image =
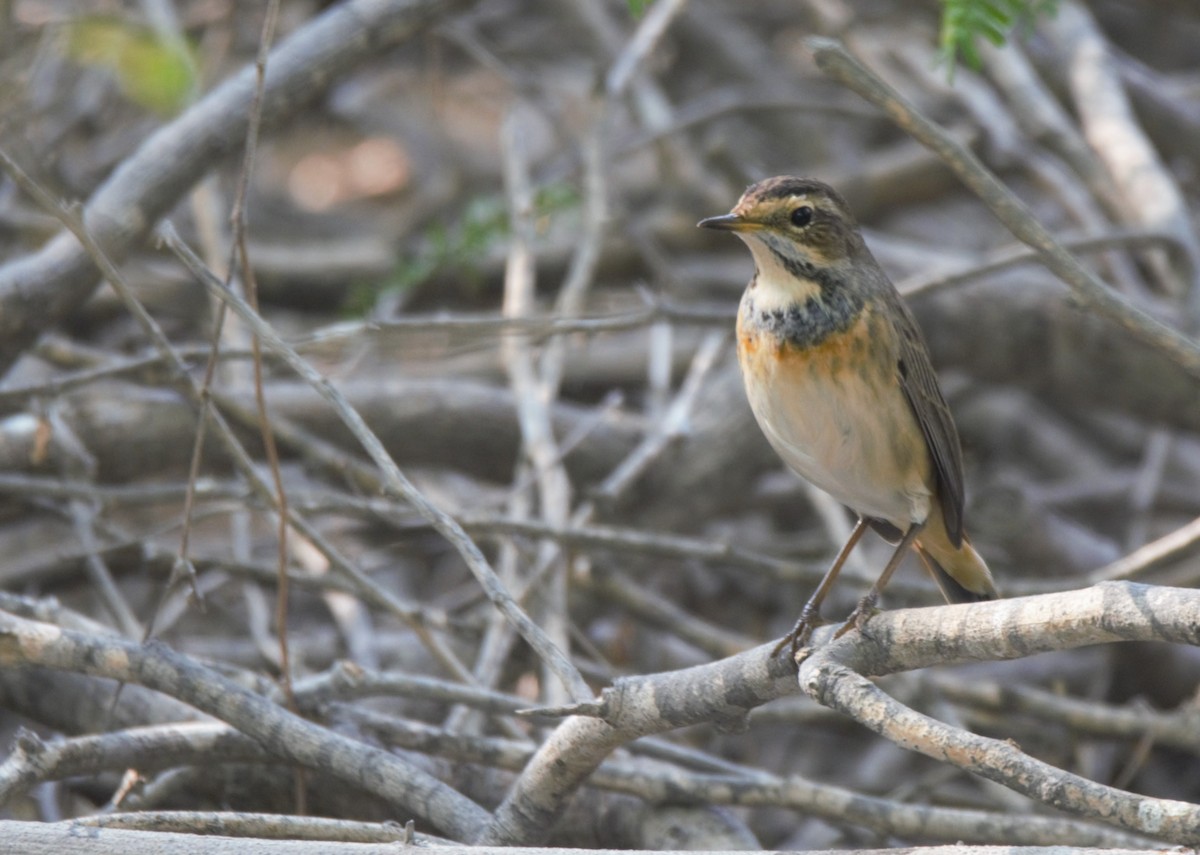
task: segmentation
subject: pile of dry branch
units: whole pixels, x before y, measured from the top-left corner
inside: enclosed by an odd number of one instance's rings
[[[179,0],[126,4],[14,0],[0,13],[0,573],[1,836],[22,851],[217,851],[227,836],[258,838],[264,852],[308,851],[297,839],[360,843],[359,851],[394,851],[394,841],[653,849],[856,848],[935,843],[1140,847],[1200,843],[1200,592],[1200,307],[1200,11],[1192,1],[1068,0],[951,77],[937,62],[937,8],[918,2],[389,0],[271,4]],[[748,182],[781,172],[817,176],[841,189],[923,327],[964,442],[968,526],[1006,598],[946,608],[915,561],[902,567],[866,628],[834,643],[822,629],[801,668],[769,655],[851,526],[844,510],[785,471],[752,421],[730,344],[734,305],[752,269],[743,247],[693,226],[728,209]],[[178,103],[149,105],[138,86],[161,51],[188,59],[193,84]],[[846,614],[886,560],[888,545],[869,534],[824,611]]]

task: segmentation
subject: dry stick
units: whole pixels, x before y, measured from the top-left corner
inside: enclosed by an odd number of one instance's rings
[[[764,95],[757,83],[749,86],[707,91],[697,96],[695,100],[681,104],[670,125],[651,132],[641,131],[628,133],[626,138],[616,144],[615,156],[627,156],[668,136],[677,135],[730,114],[743,112],[772,111],[811,114],[823,113],[862,120],[876,118],[872,110],[857,104],[839,104],[812,98]]]
[[[356,410],[351,407],[337,388],[283,341],[275,331],[237,295],[224,287],[182,241],[168,221],[157,230],[163,241],[187,266],[210,293],[227,302],[232,310],[262,339],[263,343],[324,399],[350,431],[382,473],[385,490],[408,503],[456,549],[494,605],[504,613],[539,656],[549,664],[573,697],[591,697],[591,690],[565,654],[552,643],[538,625],[529,618],[512,599],[478,547],[455,520],[431,502],[409,481]]]
[[[919,90],[929,93],[933,101],[943,97],[955,105],[954,112],[961,114],[964,125],[979,130],[993,161],[1003,166],[1021,162],[1027,150],[1011,111],[1005,109],[995,89],[969,69],[957,74],[953,81],[948,80],[932,59],[931,46],[912,40],[905,40],[898,43],[887,43],[887,53],[896,59],[906,73],[905,77]]]
[[[958,270],[928,275],[915,274],[897,283],[897,287],[906,297],[944,289],[1021,265],[1037,262],[1040,254],[1017,244],[1003,247],[989,253],[982,259]],[[1174,237],[1163,232],[1140,229],[1115,229],[1102,234],[1081,236],[1073,235],[1061,235],[1058,239],[1064,247],[1078,254],[1086,254],[1124,247],[1160,246],[1183,249]]]
[[[663,321],[706,326],[728,324],[731,314],[720,309],[703,308],[692,305],[676,305],[667,300],[655,299],[646,307],[638,310],[591,317],[562,317],[555,314],[523,317],[508,317],[493,313],[444,313],[415,314],[384,321],[350,321],[328,325],[290,342],[301,352],[317,347],[344,342],[355,342],[364,337],[406,332],[423,333],[431,331],[452,333],[459,332],[492,333],[498,335],[525,335],[536,341],[571,334],[597,334],[635,330]]]
[[[0,662],[7,666],[34,665],[134,683],[168,694],[228,723],[247,734],[276,756],[329,774],[387,800],[389,804],[410,809],[422,820],[465,840],[483,828],[489,817],[485,810],[424,771],[400,757],[310,723],[206,667],[158,642],[145,645],[81,634],[0,612]]]
[[[170,810],[158,810],[76,817],[71,821],[76,828],[154,832],[176,832],[193,835],[194,839],[243,838],[255,840],[255,844],[230,844],[227,851],[250,852],[253,845],[256,854],[263,852],[255,845],[263,840],[320,841],[329,844],[321,851],[327,855],[337,855],[339,844],[381,843],[426,846],[447,845],[444,839],[416,833],[410,822],[406,827],[395,823],[376,823],[321,817],[302,817],[270,813]],[[196,851],[189,845],[176,851]],[[313,849],[306,847],[301,851],[312,853]]]
[[[506,715],[528,707],[527,700],[508,694],[459,684],[436,678],[395,671],[370,671],[337,663],[325,672],[298,682],[295,690],[306,708],[316,709],[331,702],[378,696],[393,696],[464,705],[494,715]],[[632,752],[667,761],[692,770],[732,775],[748,780],[764,780],[764,772],[743,766],[699,750],[652,738],[644,738],[629,746]],[[832,713],[812,703],[811,708],[830,717]],[[526,762],[522,759],[518,768]]]
[[[116,357],[104,362],[94,358],[89,359],[90,366],[26,385],[12,385],[0,390],[0,407],[7,408],[31,397],[57,397],[62,393],[90,384],[127,375],[143,375],[143,382],[149,384],[155,369],[161,369],[165,361],[163,355],[157,354],[135,357]],[[48,350],[60,350],[62,346],[71,347],[70,343],[53,340],[52,336],[46,335],[39,343],[33,352],[50,362],[58,361]],[[183,346],[176,349],[177,354],[187,363],[208,355],[212,347]],[[222,360],[249,359],[252,355],[249,350],[225,350],[221,356]]]
[[[1140,125],[1128,98],[1107,42],[1090,13],[1082,4],[1069,0],[1042,24],[1042,32],[1067,60],[1070,89],[1085,136],[1119,189],[1122,215],[1143,225],[1171,232],[1185,248],[1191,270],[1184,283],[1191,295],[1185,305],[1191,310],[1200,310],[1196,267],[1200,262],[1200,247],[1183,193]],[[1173,278],[1185,272],[1167,264],[1167,259],[1151,255],[1152,266],[1168,286]],[[1192,316],[1190,330],[1195,333],[1200,317]]]
[[[643,439],[592,493],[593,498],[600,503],[612,503],[640,477],[654,460],[658,458],[669,445],[679,439],[686,433],[688,421],[695,401],[709,374],[718,362],[726,341],[726,332],[709,333],[698,348],[678,394],[667,409],[666,414],[656,428]],[[587,521],[577,515],[573,522],[579,523]]]
[[[800,666],[799,683],[812,698],[848,715],[898,745],[961,768],[1057,808],[1180,844],[1200,844],[1200,806],[1176,800],[1147,798],[1088,780],[1026,755],[1014,743],[968,733],[911,710],[879,690],[869,677],[955,661],[1011,658],[1098,642],[1151,640],[1200,645],[1200,592],[1127,583],[1105,583],[1080,591],[1005,601],[999,610],[989,603],[949,609],[942,621],[930,621],[917,610],[898,612],[883,626],[874,618],[854,644],[834,643],[819,648]]]
[[[51,598],[39,599],[0,591],[0,609],[31,619],[97,635],[116,635],[111,627],[81,613],[72,610],[62,605],[58,600]]]
[[[1156,842],[1152,837],[1132,834],[1075,819],[912,803],[870,795],[834,785],[810,781],[798,775],[778,776],[765,773],[754,777],[743,776],[628,770],[621,764],[604,764],[596,772],[591,782],[598,787],[637,796],[652,803],[684,801],[741,807],[765,807],[789,809],[807,817],[818,817],[836,826],[864,828],[881,835],[926,841],[970,842],[980,844],[1002,842],[1006,846],[1032,846],[1054,844],[1065,846],[1131,846],[1154,849]],[[884,854],[905,850],[881,850]]]
[[[637,330],[662,322],[726,328],[735,315],[735,306],[702,307],[675,304],[668,300],[655,299],[644,309],[590,317],[564,317],[556,315],[509,317],[493,313],[434,313],[381,321],[355,321],[333,324],[289,341],[300,352],[363,338],[394,333],[459,332],[493,333],[498,336],[521,335],[536,341],[574,334],[588,335]],[[911,294],[953,286],[1018,265],[1037,262],[1040,254],[1016,244],[996,249],[977,264],[933,278],[911,277],[901,290]],[[1116,228],[1099,235],[1062,234],[1057,238],[1069,251],[1084,254],[1128,247],[1155,246],[1183,250],[1176,239],[1163,231],[1134,228]],[[55,391],[60,383],[70,388],[87,381],[152,367],[162,361],[157,356],[123,361],[108,368],[85,369],[74,375],[31,386],[0,390],[0,402],[30,394]],[[225,352],[224,359],[247,358],[248,352]],[[193,351],[182,347],[178,352],[191,358]]]
[[[360,843],[387,843],[393,847],[399,842],[406,847],[415,844],[423,848],[446,845],[445,839],[416,833],[411,820],[404,826],[397,823],[362,823],[354,820],[323,817],[296,817],[275,813],[232,813],[225,811],[139,811],[135,813],[113,813],[71,819],[76,829],[95,829],[151,832],[178,831],[195,839],[240,837],[253,839],[257,843],[241,845],[226,843],[229,850],[263,855],[263,850],[258,848],[263,841],[319,841],[327,844],[322,850],[325,855],[338,855],[337,844]],[[298,845],[299,853],[312,853],[312,848]],[[191,844],[181,849],[195,853]],[[180,851],[167,848],[159,851]],[[358,855],[362,849],[351,850]]]
[[[1070,287],[1080,301],[1121,326],[1148,345],[1170,357],[1192,376],[1200,381],[1200,347],[1181,333],[1158,321],[1111,289],[1078,262],[1037,220],[1025,205],[989,171],[970,150],[924,116],[891,87],[852,56],[835,40],[812,37],[806,40],[821,70],[880,108],[902,129],[940,156],[947,165],[992,211],[995,215],[1018,239],[1034,248],[1044,264]]]
[[[567,848],[479,848],[451,845],[423,845],[412,847],[404,840],[381,843],[364,842],[347,845],[344,850],[324,841],[300,840],[257,840],[252,843],[231,841],[227,837],[108,828],[103,819],[83,821],[75,820],[47,823],[0,820],[0,835],[12,850],[37,855],[158,855],[181,852],[191,855],[227,855],[230,851],[251,852],[255,855],[331,855],[344,851],[359,855],[391,855],[412,848],[432,848],[438,855],[579,855],[580,850]],[[1020,855],[1147,855],[1145,847],[1128,845],[1123,848],[1064,846],[1023,848]],[[997,847],[947,846],[935,851],[943,855],[997,855],[997,851],[1012,852],[1011,846],[999,851]],[[853,850],[814,850],[812,855],[888,855],[898,850],[876,849]],[[629,855],[629,850],[598,849],[589,851],[590,855]],[[744,855],[744,849],[710,849],[707,855]],[[664,850],[638,850],[638,855],[678,855],[678,849]]]
[[[510,513],[524,515],[529,503],[526,490],[530,484],[537,483],[543,496],[565,490],[565,496],[570,496],[570,484],[565,482],[553,433],[546,421],[546,406],[540,395],[533,369],[532,356],[525,344],[510,337],[499,346],[505,369],[508,373],[522,441],[518,456],[525,454],[537,462],[531,466],[518,464],[509,502]],[[505,189],[509,199],[512,240],[505,264],[504,319],[517,319],[532,307],[534,273],[529,218],[532,214],[533,201],[526,168],[516,138],[515,116],[509,116],[503,134]],[[476,651],[471,681],[492,686],[499,678],[514,639],[512,625],[500,611],[494,611]],[[515,544],[506,539],[497,557],[500,579],[514,579],[518,552]],[[457,730],[464,727],[470,707],[456,706],[446,718],[446,727]],[[500,726],[509,734],[518,733],[519,725],[502,719]],[[558,633],[558,645],[565,641],[565,633]],[[548,683],[546,689],[555,692]]]
[[[1114,217],[1106,216],[1102,205],[1097,204],[1097,198],[1056,154],[1035,149],[1022,162],[1022,166],[1036,183],[1044,186],[1051,197],[1056,197],[1065,213],[1079,223],[1084,230],[1094,233],[1101,233],[1110,229]],[[1144,294],[1146,289],[1145,280],[1138,270],[1130,253],[1109,252],[1104,254],[1095,269],[1113,288],[1131,298]]]
[[[609,102],[593,93],[582,141],[584,195],[581,236],[572,254],[567,273],[558,290],[554,307],[554,316],[567,319],[582,315],[587,294],[593,283],[607,229],[607,189],[608,185],[606,143],[608,130]],[[553,580],[563,592],[559,598],[564,599],[569,570],[577,558],[562,548],[562,543],[556,540],[553,544],[543,542],[538,545],[545,548],[538,566],[526,576],[524,589],[520,595],[523,602],[541,588],[544,579],[553,569],[562,568]],[[541,388],[546,399],[558,399],[566,365],[567,343],[561,336],[548,340],[539,366]],[[591,514],[591,502],[586,500],[575,516]],[[568,446],[561,443],[556,464],[560,466]],[[568,523],[569,508],[564,508],[557,522]],[[588,640],[577,631],[581,644],[590,653]],[[597,409],[597,417],[615,404],[607,403]],[[610,402],[614,399],[611,392],[605,399]],[[563,623],[569,628],[569,620]]]
[[[1200,542],[1200,516],[1191,522],[1143,546],[1131,553],[1115,561],[1088,574],[1089,581],[1094,582],[1123,579],[1136,579],[1156,567],[1168,561],[1174,560],[1195,549]]]
[[[1036,718],[1049,724],[1068,728],[1072,735],[1113,739],[1138,740],[1151,737],[1156,745],[1175,748],[1200,756],[1200,712],[1190,700],[1173,710],[1159,711],[1138,702],[1117,706],[1069,697],[1040,688],[955,679],[931,673],[921,678],[947,700],[1006,715],[1017,713]]]
[[[1133,551],[1146,543],[1152,509],[1161,488],[1165,472],[1174,442],[1172,433],[1164,428],[1158,427],[1150,430],[1145,439],[1142,457],[1137,476],[1127,500],[1129,521],[1124,539],[1124,550]]]
[[[537,477],[539,513],[551,525],[565,525],[570,511],[572,490],[554,434],[549,408],[558,388],[549,389],[538,377],[534,356],[527,342],[520,338],[505,339],[502,355],[517,404],[524,452]],[[535,299],[534,218],[534,197],[530,181],[523,129],[526,124],[519,103],[505,119],[502,135],[505,186],[512,232],[506,266],[503,313],[516,318],[533,310]],[[543,542],[538,550],[539,562],[552,562],[556,570],[540,590],[540,600],[548,637],[565,651],[569,644],[565,569],[555,544]],[[562,698],[562,693],[552,684],[543,688],[548,697]],[[574,694],[576,701],[592,696],[590,690],[583,695]]]
[[[280,674],[289,709],[296,712],[296,701],[293,691],[288,635],[289,586],[288,581],[289,548],[288,527],[288,500],[282,476],[279,454],[265,398],[261,344],[257,336],[251,336],[254,389],[260,432],[275,493],[278,580],[276,590],[275,618],[280,660]],[[267,62],[278,18],[279,0],[269,0],[264,18],[255,65],[256,85],[249,112],[243,161],[239,174],[230,218],[233,231],[232,249],[240,260],[242,282],[248,304],[258,311],[258,289],[247,246],[247,195],[258,142]],[[296,813],[305,814],[305,775],[296,776]],[[230,274],[225,286],[232,287],[234,264],[229,264]],[[222,314],[226,311],[226,304],[218,300]]]
[[[183,765],[206,770],[224,764],[275,764],[279,761],[256,740],[225,723],[204,721],[134,727],[112,732],[44,742],[35,733],[19,730],[12,751],[0,767],[0,805],[6,804],[41,783],[136,768],[141,775]],[[269,838],[282,837],[335,840],[346,843],[386,834],[390,828],[390,836],[379,839],[397,839],[399,830],[396,824],[360,823],[341,820],[250,814],[221,814],[217,821],[211,812],[177,811],[150,816],[144,811],[113,822],[113,815],[76,819],[91,826],[139,828],[146,830],[187,830],[197,833]],[[215,825],[202,825],[202,818],[214,819]]]
[[[189,490],[198,481],[208,421],[203,411],[210,406],[208,394],[216,368],[224,317],[218,314],[214,329],[202,390],[201,411],[196,423],[188,483],[189,494],[185,496],[182,516],[184,524],[180,537],[179,553],[142,634],[142,641],[147,640],[153,635],[162,610],[166,607],[174,582],[180,574],[186,575],[191,587],[191,599],[203,609],[203,594],[197,582],[195,570],[188,557],[193,518],[194,499]],[[192,80],[185,103],[192,105],[198,93],[197,85],[201,77],[194,54],[186,42],[180,21],[170,0],[143,0],[144,10],[158,37],[171,47],[172,51],[186,62]],[[198,230],[208,241],[208,246],[215,247],[217,243],[214,221],[214,178],[210,176],[197,183],[189,197]],[[120,689],[113,700],[114,708],[120,695]]]
[[[1060,156],[1083,181],[1093,195],[1113,214],[1119,214],[1121,202],[1110,177],[1076,128],[1065,109],[1038,75],[1018,42],[1011,40],[1004,46],[995,46],[984,41],[980,54],[991,79],[1006,96],[1017,122],[1025,133]]]
[[[581,235],[555,300],[554,314],[556,318],[569,319],[582,314],[585,298],[594,278],[606,229],[607,195],[606,157],[604,147],[608,110],[607,101],[592,105],[590,121],[586,124],[583,143],[584,197]],[[559,396],[565,368],[567,342],[561,337],[550,338],[537,369],[537,395],[545,404],[538,409],[544,431],[549,438],[545,449],[555,453],[532,458],[532,474],[542,485],[542,516],[549,524],[566,524],[570,513],[571,485],[563,463],[566,446],[555,442],[547,406]],[[527,575],[522,600],[547,587],[551,595],[547,598],[553,605],[552,617],[556,620],[555,627],[560,635],[567,637],[570,625],[566,599],[570,556],[565,554],[560,544],[542,541],[539,545],[539,564]],[[556,507],[546,508],[547,487],[563,501]],[[527,353],[529,349],[513,344],[507,345],[513,353]],[[533,309],[532,300],[527,300],[526,311]],[[549,586],[542,584],[549,574]]]
[[[1142,123],[1152,131],[1158,148],[1162,150],[1164,155],[1172,159],[1193,157],[1197,141],[1200,140],[1200,108],[1193,98],[1187,97],[1182,78],[1177,86],[1172,72],[1158,70],[1122,50],[1116,50],[1115,57],[1122,83],[1134,102],[1137,114],[1142,118]]]
[[[660,628],[712,656],[721,657],[732,655],[755,646],[758,640],[724,628],[694,616],[668,599],[635,583],[622,573],[593,573],[577,582],[583,591],[595,597],[599,597],[620,607],[623,613]]]
[[[651,53],[675,18],[683,11],[687,4],[687,0],[665,0],[653,4],[642,19],[637,29],[613,63],[606,78],[606,88],[609,98],[616,99],[624,93],[638,66]]]
[[[693,360],[681,389],[671,406],[666,419],[641,441],[609,475],[598,489],[598,493],[581,504],[571,516],[570,522],[573,529],[584,525],[596,515],[600,501],[607,499],[614,501],[629,486],[636,481],[657,456],[668,447],[669,441],[683,432],[694,401],[716,359],[716,355],[724,338],[724,333],[711,334],[701,346]],[[552,565],[547,559],[527,578],[522,600],[532,592]]]
[[[72,777],[93,776],[106,771],[120,771],[133,768],[144,774],[176,766],[194,764],[210,767],[225,763],[276,763],[277,759],[252,738],[223,722],[178,722],[169,724],[139,727],[45,742],[33,732],[19,730],[11,752],[0,766],[0,805],[6,805],[38,784]]]
[[[414,316],[387,321],[358,321],[333,324],[289,342],[301,351],[392,333],[461,332],[493,333],[498,336],[521,335],[536,341],[574,334],[598,334],[640,329],[665,321],[688,325],[727,327],[736,312],[734,306],[701,308],[675,305],[669,301],[656,299],[644,309],[614,314],[589,317],[562,317],[554,315],[535,317],[508,318],[494,313],[440,313]],[[955,271],[930,277],[910,277],[897,286],[908,295],[955,286],[1008,268],[1039,261],[1039,252],[1016,244],[997,249],[979,262]],[[1183,249],[1176,239],[1165,232],[1135,228],[1118,228],[1096,235],[1062,234],[1057,239],[1071,252],[1086,254],[1114,249],[1161,246],[1174,250]],[[0,390],[0,402],[43,391],[52,392],[64,383],[68,389],[87,381],[152,367],[160,361],[157,357],[125,361],[108,368],[87,369],[71,376],[11,390]],[[225,359],[245,358],[245,353],[225,353]],[[182,348],[180,353],[190,356],[192,352]]]
[[[613,501],[640,476],[645,470],[668,446],[670,441],[682,433],[695,398],[716,360],[716,355],[724,338],[723,332],[709,336],[701,346],[693,360],[679,394],[669,410],[667,418],[642,440],[609,475],[591,498],[580,504],[570,518],[572,528],[583,526],[595,516],[600,502],[607,499]],[[532,592],[552,566],[550,553],[526,580],[526,586],[521,595],[522,600]]]
[[[1068,59],[1069,83],[1084,132],[1120,191],[1122,216],[1171,233],[1183,246],[1183,252],[1173,256],[1179,263],[1173,271],[1162,253],[1150,253],[1147,260],[1164,283],[1170,285],[1173,272],[1182,275],[1190,294],[1184,305],[1191,309],[1185,328],[1194,333],[1200,328],[1200,283],[1196,279],[1200,248],[1183,194],[1134,114],[1105,38],[1087,9],[1076,2],[1066,2],[1053,19],[1045,23],[1044,31]],[[1142,472],[1130,498],[1131,523],[1126,537],[1126,548],[1139,547],[1144,540],[1147,508],[1151,504],[1171,440],[1168,432],[1159,428],[1149,435]]]
[[[374,671],[339,661],[325,672],[296,681],[297,696],[306,709],[315,710],[332,701],[342,701],[370,697],[400,697],[452,704],[460,704],[494,715],[506,715],[528,707],[528,700],[477,686],[469,686],[423,675],[414,674],[404,671]]]
[[[67,515],[71,522],[84,555],[84,564],[88,575],[102,602],[116,622],[122,633],[131,638],[141,637],[143,629],[134,611],[118,587],[104,558],[96,535],[97,519],[97,502],[94,494],[68,498]],[[94,475],[97,463],[82,441],[61,416],[60,408],[53,406],[45,416],[54,442],[61,449],[63,460],[63,477],[69,474]]]
[[[573,22],[593,43],[601,62],[614,62],[625,50],[630,52],[633,63],[631,73],[638,63],[643,51],[649,49],[658,37],[653,31],[658,28],[658,21],[643,22],[640,28],[642,43],[638,48],[629,51],[626,38],[609,7],[586,0],[569,0],[559,6],[574,18]],[[670,99],[661,86],[649,76],[630,73],[617,78],[607,75],[606,90],[612,99],[628,94],[638,124],[651,133],[659,131],[672,122]],[[684,184],[719,197],[721,191],[713,191],[701,178],[706,175],[700,157],[680,138],[662,138],[667,160],[675,173],[684,177]],[[655,5],[652,15],[663,15],[665,26],[683,6],[682,2],[673,1]],[[617,83],[621,88],[616,91],[609,89],[607,83]]]
[[[605,142],[608,129],[609,104],[606,100],[588,105],[591,113],[582,144],[584,196],[582,210],[581,235],[574,251],[565,277],[555,298],[554,317],[566,320],[582,315],[586,296],[594,279],[607,229],[607,194],[608,180]],[[549,343],[540,364],[541,382],[550,397],[557,397],[565,368],[566,342],[561,338],[553,338]]]
[[[116,584],[102,554],[102,550],[95,533],[96,513],[94,507],[78,499],[73,499],[68,502],[70,517],[84,555],[85,566],[93,585],[97,587],[102,601],[112,614],[123,634],[130,638],[142,637],[144,631],[134,612]]]
[[[736,547],[725,541],[713,541],[679,535],[657,533],[630,528],[574,522],[568,527],[554,529],[542,523],[484,514],[460,514],[460,521],[466,530],[478,534],[506,534],[554,539],[568,547],[629,552],[646,556],[701,560],[752,570],[774,579],[795,575],[795,562],[777,558]],[[810,571],[819,575],[820,571],[814,567]]]
[[[781,558],[740,548],[728,542],[646,531],[641,529],[585,523],[574,519],[569,526],[559,528],[531,519],[475,512],[459,513],[456,518],[464,530],[476,537],[515,535],[532,539],[551,539],[566,548],[635,554],[640,556],[695,560],[716,564],[727,570],[747,569],[773,580],[819,580],[824,568],[816,563]],[[408,506],[387,499],[371,498],[339,492],[294,494],[294,506],[311,513],[353,513],[377,517],[394,525],[405,526],[404,521],[396,522]],[[63,492],[61,482],[0,475],[0,492],[35,491],[57,496]],[[918,587],[899,579],[889,590],[912,595]],[[439,621],[426,621],[436,626],[445,626],[444,614]],[[241,493],[227,491],[228,497],[237,498]],[[257,567],[240,572],[260,572]],[[873,577],[859,579],[867,584]],[[212,566],[212,558],[204,561]]]

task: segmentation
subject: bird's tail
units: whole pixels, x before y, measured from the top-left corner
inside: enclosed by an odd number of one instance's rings
[[[955,547],[950,541],[943,522],[939,517],[932,519],[916,540],[916,551],[949,603],[966,603],[997,599],[999,595],[988,566],[964,534],[961,546]]]

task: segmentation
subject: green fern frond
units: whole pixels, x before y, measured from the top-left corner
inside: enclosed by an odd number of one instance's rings
[[[1003,45],[1014,26],[1022,19],[1031,19],[1040,15],[1054,13],[1057,0],[942,0],[943,7],[940,37],[940,56],[952,75],[959,58],[971,68],[980,68],[981,62],[976,41],[981,37],[998,46]]]
[[[627,0],[627,7],[631,16],[635,19],[641,19],[652,0]]]

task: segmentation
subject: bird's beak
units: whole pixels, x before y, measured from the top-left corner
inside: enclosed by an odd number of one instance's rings
[[[758,230],[762,225],[735,213],[724,214],[703,219],[698,223],[698,227],[719,230],[739,232]]]

